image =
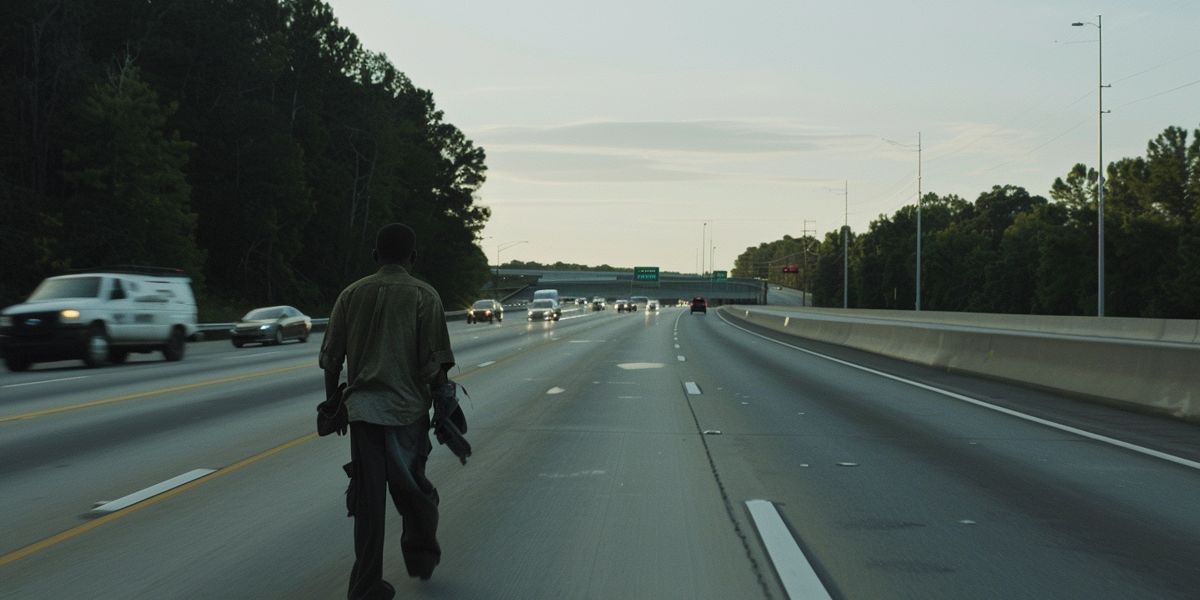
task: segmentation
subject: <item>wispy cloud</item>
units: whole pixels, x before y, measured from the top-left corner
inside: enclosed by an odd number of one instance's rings
[[[489,151],[489,179],[542,184],[639,183],[727,180],[767,182],[791,185],[825,185],[828,181],[797,176],[788,165],[806,155],[857,152],[877,142],[873,136],[823,131],[789,122],[751,119],[712,121],[599,121],[544,127],[495,127],[471,133]]]
[[[813,131],[782,123],[747,121],[598,121],[547,127],[498,127],[477,131],[476,136],[485,145],[496,146],[588,148],[597,149],[685,152],[725,154],[803,152],[815,152],[850,143],[871,140],[870,136]]]
[[[489,148],[489,177],[509,179],[515,181],[549,183],[590,183],[691,181],[712,177],[703,173],[678,169],[665,162],[648,158],[630,155],[507,149],[503,151],[496,151]]]

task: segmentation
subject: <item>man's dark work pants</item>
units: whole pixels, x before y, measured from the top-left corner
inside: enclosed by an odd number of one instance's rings
[[[436,539],[439,497],[435,488],[425,477],[425,465],[432,447],[429,438],[429,418],[425,417],[408,426],[385,426],[356,421],[350,423],[352,458],[355,472],[348,502],[354,513],[354,540],[356,561],[350,578],[349,599],[391,598],[391,587],[383,582],[382,575],[387,491],[403,520],[401,546],[409,576],[428,578],[440,559],[440,548]]]

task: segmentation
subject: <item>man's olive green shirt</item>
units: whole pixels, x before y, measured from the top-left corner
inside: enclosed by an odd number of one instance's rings
[[[347,387],[344,396],[350,420],[390,426],[409,425],[428,413],[432,400],[428,385],[443,367],[447,368],[454,363],[443,307],[439,296],[431,286],[415,278],[399,265],[384,265],[374,274],[354,282],[341,292],[334,306],[320,352],[319,365],[326,370],[340,370],[343,360],[347,363]]]

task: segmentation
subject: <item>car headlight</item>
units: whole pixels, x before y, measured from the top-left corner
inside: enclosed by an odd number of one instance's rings
[[[267,330],[271,329],[272,326],[270,325],[263,325],[259,327],[259,330]]]
[[[66,321],[77,321],[80,317],[80,311],[73,309],[65,309],[60,312],[60,316],[61,320]]]
[[[5,315],[0,317],[0,327],[11,327],[13,322],[12,317]]]

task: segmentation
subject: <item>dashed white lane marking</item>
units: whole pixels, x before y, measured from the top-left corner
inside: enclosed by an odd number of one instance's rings
[[[755,524],[764,545],[788,597],[794,599],[831,599],[830,595],[821,582],[815,571],[783,521],[773,503],[765,500],[750,500],[745,503]]]
[[[555,395],[560,394],[566,391],[565,389],[555,386],[557,387],[553,387],[546,392],[549,395]]]
[[[262,352],[251,354],[237,354],[234,356],[222,357],[221,360],[237,360],[254,357],[258,357],[270,355],[282,352],[277,350],[276,351]]]
[[[701,395],[702,393],[699,387],[695,382],[691,381],[686,381],[684,385],[688,395]]]
[[[487,361],[477,365],[478,368],[482,368],[495,364],[496,361]]]
[[[676,343],[674,346],[675,349],[679,349],[680,347],[680,345]]]
[[[1061,431],[1135,452],[1194,469],[1200,470],[1200,462],[1194,461],[1102,435],[1083,430],[1023,413],[919,382],[853,363],[771,338],[752,331],[728,321],[724,316],[718,313],[719,317],[727,324],[759,338],[829,361],[961,401]]]
[[[677,355],[677,360],[680,362],[684,362],[686,361],[686,357],[682,355]]]
[[[91,512],[108,513],[117,511],[205,476],[215,472],[215,469],[196,469],[138,491],[118,499],[103,504],[94,508]]]
[[[89,376],[76,376],[74,377],[60,378],[48,380],[2,385],[0,388],[13,388],[43,384],[57,382],[69,381],[82,379]]]

